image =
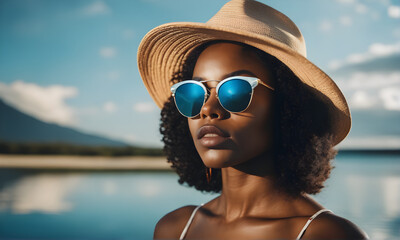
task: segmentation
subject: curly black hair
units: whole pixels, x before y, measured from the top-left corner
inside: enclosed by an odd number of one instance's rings
[[[243,46],[245,50],[254,51],[260,59],[272,72],[275,79],[275,112],[276,120],[274,146],[274,165],[277,173],[276,178],[277,189],[285,192],[294,197],[304,193],[315,194],[321,191],[333,168],[331,161],[338,152],[334,148],[329,112],[326,106],[322,100],[323,96],[315,91],[310,87],[301,82],[289,68],[276,58],[254,47],[245,44],[233,42]],[[195,147],[189,130],[187,118],[182,116],[176,108],[173,97],[170,97],[163,107],[161,113],[160,131],[163,136],[164,150],[168,160],[179,176],[179,183],[194,186],[197,190],[209,192],[220,192],[222,188],[221,169],[213,169],[211,181],[207,182],[205,173],[206,169]],[[196,61],[201,52],[208,46],[217,42],[231,42],[229,41],[213,41],[202,45],[191,52],[178,72],[174,73],[171,79],[172,83],[191,78]]]

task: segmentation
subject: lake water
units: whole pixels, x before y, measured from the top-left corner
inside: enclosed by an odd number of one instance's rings
[[[156,221],[166,213],[183,205],[204,203],[217,195],[203,194],[177,183],[177,176],[171,172],[87,172],[33,171],[10,169],[0,169],[0,239],[151,239]],[[339,154],[335,161],[335,168],[323,192],[313,197],[319,202],[339,215],[352,221],[365,230],[372,239],[400,239],[400,155],[361,155]]]

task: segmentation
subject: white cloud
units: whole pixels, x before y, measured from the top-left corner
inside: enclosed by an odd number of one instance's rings
[[[361,14],[365,14],[369,13],[369,14],[374,20],[378,20],[380,17],[379,13],[370,9],[363,3],[365,1],[353,0],[335,0],[340,3],[348,6],[352,8],[354,8],[355,13]],[[345,18],[340,18],[339,21],[342,25],[346,26],[350,26],[352,23],[352,21],[348,21],[350,20]],[[387,0],[379,0],[379,3],[385,7],[388,5],[386,1]]]
[[[357,2],[355,9],[357,13],[363,14],[367,12],[368,10],[368,9],[364,4],[358,3]]]
[[[363,72],[356,72],[351,74],[351,75],[344,78],[340,78],[336,79],[336,81],[342,90],[348,91],[349,90],[376,90],[382,88],[397,86],[400,86],[400,70],[396,72],[371,72],[367,73]]]
[[[338,2],[344,4],[352,4],[356,3],[356,0],[335,0]]]
[[[380,97],[382,98],[385,109],[390,110],[395,110],[400,111],[400,86],[396,88],[393,88],[395,87],[381,89],[379,92]]]
[[[400,18],[400,6],[396,6],[392,5],[388,7],[388,16],[392,18]]]
[[[115,56],[116,56],[117,52],[117,51],[115,47],[102,47],[99,51],[100,56],[102,56],[104,58],[111,58]]]
[[[373,108],[378,109],[395,110],[400,111],[400,70],[393,72],[356,72],[346,76],[335,79],[339,87],[347,97],[350,109],[371,109]]]
[[[0,97],[5,101],[23,112],[34,116],[44,121],[57,123],[65,125],[70,125],[74,123],[74,110],[64,102],[68,98],[74,97],[78,94],[78,90],[74,87],[70,87],[59,85],[54,85],[45,87],[37,85],[33,83],[27,83],[21,80],[18,80],[8,85],[0,82]]]
[[[333,60],[329,62],[328,67],[329,69],[334,70],[338,69],[343,66],[341,65],[343,64],[342,61],[338,60]]]
[[[331,22],[327,20],[323,20],[319,25],[319,29],[324,32],[330,32],[328,31],[332,30],[333,26]]]
[[[343,16],[341,17],[340,17],[339,21],[342,25],[347,26],[351,26],[353,22],[351,17],[347,16]]]
[[[368,15],[374,20],[378,20],[382,17],[381,16],[378,9],[376,8],[371,8],[367,7],[367,5],[363,4],[366,2],[363,0],[337,0],[335,1],[341,4],[346,5],[349,7],[354,8],[354,11],[359,14],[365,14],[369,13]],[[383,8],[388,8],[388,15],[390,15],[389,11],[393,11],[393,15],[397,16],[397,10],[395,9],[389,8],[391,7],[390,0],[373,0],[374,4],[379,4]],[[344,25],[348,26],[348,25],[341,23]]]
[[[116,111],[117,110],[117,106],[112,102],[110,101],[103,104],[103,110],[108,113],[112,113]]]
[[[353,64],[361,63],[367,60],[369,56],[368,56],[365,54],[352,54],[348,56],[346,60],[347,60],[348,63]]]
[[[355,91],[349,101],[350,108],[353,109],[366,109],[371,108],[376,106],[378,102],[378,99],[371,94],[369,94],[365,91],[359,90],[361,91]]]
[[[400,53],[400,42],[397,43],[392,45],[389,44],[387,45],[379,43],[372,44],[369,48],[369,52],[374,56],[388,56],[393,54]]]
[[[135,103],[133,107],[134,111],[139,112],[152,112],[156,107],[154,103],[152,102],[142,102],[140,103]]]
[[[346,59],[341,61],[337,60],[333,60],[329,65],[329,67],[333,70],[335,70],[339,68],[348,64],[355,64],[365,62],[373,59],[376,58],[387,56],[389,56],[400,53],[400,42],[398,42],[393,44],[389,44],[375,43],[371,45],[370,46],[367,52],[363,53],[357,53],[349,55]]]
[[[83,14],[89,16],[98,15],[107,14],[111,12],[110,8],[102,1],[97,1],[87,6],[83,9]]]

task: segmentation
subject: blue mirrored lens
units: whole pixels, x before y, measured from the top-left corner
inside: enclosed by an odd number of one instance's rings
[[[252,90],[251,86],[247,81],[239,79],[234,79],[227,81],[220,86],[218,93],[218,97],[221,104],[226,110],[233,112],[239,112],[244,111],[247,107],[251,99]]]
[[[196,84],[192,83],[185,83],[177,88],[175,92],[175,102],[177,107],[181,113],[187,117],[193,117],[199,114],[204,102],[205,94],[205,93],[204,89],[200,86]]]

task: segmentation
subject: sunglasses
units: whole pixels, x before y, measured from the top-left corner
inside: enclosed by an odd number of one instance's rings
[[[233,113],[242,112],[246,110],[250,104],[253,94],[254,88],[259,84],[273,90],[273,88],[265,84],[259,79],[254,77],[238,76],[233,76],[220,81],[216,87],[217,98],[222,107],[226,110]],[[174,84],[171,88],[172,96],[174,97],[175,103],[178,110],[183,116],[190,118],[194,117],[198,115],[209,96],[207,89],[203,83],[211,81],[219,81],[217,80],[206,80],[202,81],[192,80],[185,80]]]

